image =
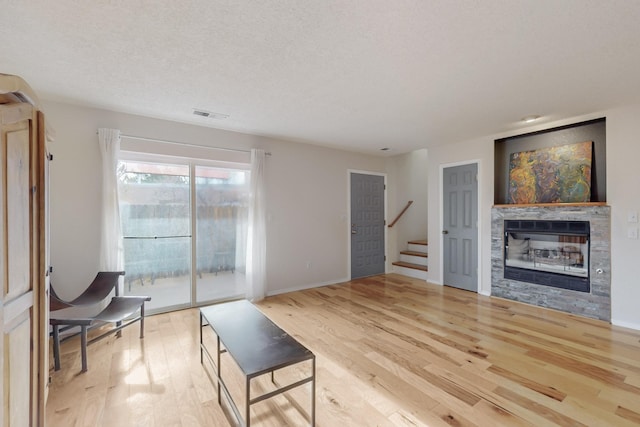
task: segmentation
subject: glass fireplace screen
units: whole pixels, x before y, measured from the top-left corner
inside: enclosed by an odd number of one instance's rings
[[[586,278],[589,274],[589,221],[505,221],[505,267],[509,267]]]

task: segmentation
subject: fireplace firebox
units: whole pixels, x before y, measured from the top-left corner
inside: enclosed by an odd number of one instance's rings
[[[590,292],[589,254],[590,250],[590,226],[589,221],[527,220],[504,220],[504,278],[525,282],[584,292]]]

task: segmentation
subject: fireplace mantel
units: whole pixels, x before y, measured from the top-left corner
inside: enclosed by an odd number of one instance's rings
[[[610,214],[611,208],[604,203],[574,204],[497,205],[492,208],[491,274],[492,286],[491,294],[495,296],[607,321],[611,321],[611,293]],[[590,292],[582,292],[523,282],[504,278],[504,221],[508,220],[577,220],[590,222]]]
[[[495,208],[500,209],[505,208],[518,208],[541,207],[584,207],[603,206],[607,206],[607,202],[589,202],[585,203],[550,203],[528,204],[497,204],[492,207]]]

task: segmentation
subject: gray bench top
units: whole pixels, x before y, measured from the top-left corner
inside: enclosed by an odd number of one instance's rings
[[[313,353],[276,325],[269,319],[256,307],[247,300],[241,300],[200,308],[201,313],[219,338],[222,344],[236,362],[246,377],[251,378],[290,365],[314,358]]]

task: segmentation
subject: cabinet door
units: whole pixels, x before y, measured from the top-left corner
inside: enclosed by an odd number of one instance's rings
[[[32,149],[36,137],[34,133],[37,129],[34,109],[30,104],[19,103],[0,105],[0,200],[1,204],[0,215],[0,284],[2,288],[0,294],[0,319],[3,335],[0,345],[3,373],[0,386],[3,404],[3,426],[23,426],[36,425],[41,422],[38,418],[36,397],[38,388],[38,340],[33,338],[39,336],[39,306],[36,302],[38,297],[38,253],[39,247],[38,232],[38,202],[35,196],[37,160]]]
[[[37,135],[37,176],[38,182],[37,186],[38,204],[39,209],[37,210],[39,247],[38,251],[39,265],[37,275],[40,285],[38,302],[40,315],[39,320],[39,355],[38,370],[43,374],[38,376],[37,412],[40,426],[44,426],[45,408],[48,396],[49,385],[49,302],[51,261],[49,244],[50,238],[50,205],[49,201],[50,191],[49,181],[50,163],[53,157],[49,150],[52,142],[52,134],[45,131],[44,113],[38,110],[37,115],[38,130]]]

